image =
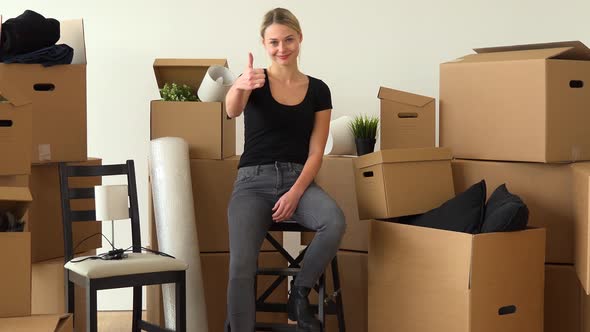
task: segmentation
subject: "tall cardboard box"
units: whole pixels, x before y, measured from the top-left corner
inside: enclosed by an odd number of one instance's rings
[[[546,263],[574,264],[574,236],[575,220],[573,184],[573,176],[571,164],[554,164],[465,160],[453,160],[452,164],[455,192],[463,192],[475,183],[485,179],[487,186],[487,194],[488,198],[499,185],[505,183],[510,192],[520,196],[529,209],[529,225],[535,227],[543,227],[547,230]]]
[[[32,145],[32,105],[29,98],[25,96],[8,81],[2,78],[2,63],[0,63],[0,155],[3,156],[0,162],[0,176],[26,174],[30,174],[31,162],[31,155],[29,147]]]
[[[28,216],[27,228],[31,232],[32,262],[43,261],[64,256],[63,228],[59,174],[58,163],[48,163],[33,166],[30,181],[30,187],[33,199]],[[94,222],[74,222],[72,236],[74,247],[86,238],[94,234],[101,233],[102,229],[101,221]],[[91,187],[102,184],[102,179],[98,177],[85,177],[83,178],[70,178],[70,187]],[[79,253],[102,247],[102,240],[100,236],[95,236],[85,240],[75,251]],[[70,200],[72,210],[94,210],[94,199],[89,199]],[[72,164],[79,165],[100,165],[103,160],[94,158],[86,161]]]
[[[449,149],[437,148],[417,148],[415,149],[396,149],[382,150],[359,157],[354,160],[355,170],[355,183],[359,214],[360,219],[383,219],[423,213],[439,206],[448,200],[454,197],[454,192],[451,165],[451,153]]]
[[[151,105],[151,139],[170,136],[175,137],[180,137],[186,140],[189,146],[189,154],[191,159],[223,159],[235,155],[236,133],[235,119],[228,118],[225,109],[224,103],[218,102],[177,102],[158,100],[152,100]],[[156,59],[153,65],[157,82],[158,88],[162,89],[166,83],[187,84],[196,93],[209,67],[213,65],[227,66],[227,61],[223,59]]]
[[[345,324],[346,331],[363,332],[368,332],[368,254],[363,252],[359,252],[339,250],[337,254],[340,285],[340,293],[343,301]],[[326,332],[338,332],[338,321],[336,315],[326,315]],[[332,295],[333,287],[332,269],[330,265],[326,270],[326,280],[328,296]],[[311,303],[317,304],[317,293],[312,290],[309,297]]]
[[[34,332],[73,332],[73,317],[69,314],[58,314],[56,315],[40,315],[8,318],[0,319],[0,332],[19,332],[23,331]]]
[[[229,253],[202,253],[200,257],[207,312],[208,327],[210,332],[219,331],[224,331],[224,323],[226,319],[227,297],[227,288],[229,268]],[[148,301],[147,306],[146,319],[150,322],[157,325],[163,325],[163,311],[161,293],[161,287],[148,287],[147,296]],[[276,267],[287,266],[286,260],[277,252],[261,252],[259,256],[259,266],[264,267]],[[273,323],[287,323],[287,317],[286,313],[257,313],[257,321]],[[287,299],[287,285],[285,280],[268,299],[269,302],[279,302],[286,303]],[[263,291],[275,280],[276,276],[258,276],[258,296],[262,295]]]
[[[590,132],[586,126],[590,121],[590,96],[588,92],[590,76],[590,51],[581,41],[475,49],[475,53],[440,65],[440,146],[451,148],[456,158],[472,159],[547,162],[590,160]]]
[[[543,331],[543,313],[545,229],[531,229],[515,232],[485,233],[474,235],[464,233],[378,221],[372,221],[371,229],[368,272],[369,305],[369,331],[430,332],[451,331],[458,332]]]
[[[381,102],[380,120],[381,150],[397,148],[412,148],[435,147],[435,99],[433,98],[393,89],[384,87],[380,87],[378,96]]]
[[[0,63],[0,80],[10,83],[19,93],[32,102],[32,136],[31,159],[33,163],[68,161],[79,161],[87,159],[86,83],[86,61],[83,24],[83,20],[60,21],[61,37],[57,44],[65,43],[74,49],[74,58],[72,64],[45,67],[39,64],[6,64]]]
[[[575,220],[574,229],[574,245],[575,267],[582,285],[587,294],[590,295],[590,201],[590,163],[576,163],[572,165],[573,175],[573,193],[574,215]]]
[[[31,269],[31,313],[34,315],[58,314],[67,312],[67,301],[65,297],[65,270],[63,257],[55,259],[32,264]],[[74,331],[79,332],[86,332],[86,293],[85,288],[75,285],[74,316]],[[94,250],[75,256],[88,256],[95,255],[96,251]]]
[[[369,223],[359,218],[355,185],[354,178],[354,170],[353,162],[356,157],[340,156],[324,156],[321,168],[315,179],[316,184],[320,186],[329,196],[333,198],[344,213],[346,221],[346,231],[341,242],[340,249],[363,251],[368,251],[368,231]],[[316,233],[305,232],[301,234],[301,243],[305,245],[310,244]]]
[[[0,292],[1,296],[0,305],[0,317],[7,317],[26,316],[31,314],[31,302],[30,298],[31,292],[31,234],[28,232],[0,232],[0,252],[3,253],[0,257],[0,265],[1,269],[0,278]],[[0,212],[7,211],[11,213],[18,219],[23,218],[32,199],[28,188],[20,187],[0,187]]]

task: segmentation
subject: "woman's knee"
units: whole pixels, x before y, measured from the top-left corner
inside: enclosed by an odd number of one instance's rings
[[[230,264],[229,269],[230,279],[248,279],[255,278],[256,274],[257,266],[257,254],[250,254],[240,253],[238,254],[230,254]]]

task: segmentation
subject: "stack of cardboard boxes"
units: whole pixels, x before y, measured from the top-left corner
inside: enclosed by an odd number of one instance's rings
[[[0,284],[7,288],[1,294],[10,294],[0,299],[0,317],[25,316],[21,318],[0,319],[0,327],[9,326],[14,329],[47,326],[49,331],[72,331],[72,317],[62,315],[66,312],[64,284],[64,247],[58,167],[58,162],[71,162],[94,165],[100,164],[101,160],[87,158],[86,101],[86,63],[82,20],[61,21],[61,40],[57,43],[66,43],[75,49],[73,64],[48,67],[30,64],[0,64],[0,93],[6,101],[0,103],[0,153],[5,156],[0,163],[0,210],[10,211],[25,220],[25,233],[0,233],[3,256],[2,260],[3,272]],[[88,237],[101,231],[100,221],[73,226],[73,241],[75,246]],[[85,292],[78,290],[76,296],[76,331],[85,331]],[[101,247],[101,236],[93,236],[77,247],[76,252],[81,253]],[[73,208],[81,210],[91,209],[95,206],[92,200],[81,200],[73,204]],[[72,186],[101,184],[100,177],[84,181],[73,181]],[[37,317],[32,315],[54,315]]]
[[[424,213],[454,197],[455,191],[451,165],[452,155],[449,148],[434,148],[434,102],[428,103],[414,96],[382,88],[379,95],[382,99],[381,124],[382,150],[357,158],[354,162],[355,185],[360,219],[380,219],[371,221],[368,260],[368,331],[499,331],[541,330],[543,323],[543,287],[545,240],[545,229],[529,229],[520,232],[480,234],[476,235],[397,223],[399,217]],[[396,127],[397,142],[391,142],[385,137],[394,135],[392,127],[383,128],[390,120],[384,109],[394,106],[402,111],[391,112],[397,122],[415,118],[409,114],[418,114],[417,119],[428,118],[420,113],[432,114],[431,120],[412,126],[410,122]],[[430,105],[431,109],[415,112],[407,108]],[[393,103],[383,96],[395,96],[399,102]],[[430,143],[411,146],[412,142],[425,142]],[[432,138],[421,141],[419,137],[425,135]],[[346,288],[342,287],[344,294],[346,300]]]
[[[590,290],[588,222],[589,218],[590,163],[580,162],[590,159],[590,133],[588,129],[590,100],[587,83],[590,78],[590,50],[580,42],[569,42],[480,49],[474,54],[441,65],[440,106],[441,145],[451,148],[457,160],[453,161],[453,173],[456,192],[462,191],[481,179],[486,179],[489,193],[500,184],[505,183],[510,191],[520,196],[530,209],[529,226],[547,228],[547,242],[545,260],[545,331],[590,331],[590,321],[586,313]]]
[[[189,146],[190,166],[198,240],[207,308],[209,331],[222,331],[226,313],[226,299],[229,264],[229,242],[227,218],[227,207],[236,177],[239,157],[235,155],[236,137],[235,119],[228,119],[223,102],[177,102],[154,100],[151,104],[151,139],[163,137],[180,137],[186,140]],[[166,83],[186,84],[196,91],[210,65],[228,66],[225,59],[155,59],[154,70],[159,89]],[[160,290],[158,286],[148,287],[148,320],[158,324],[163,322]],[[259,257],[259,265],[270,267],[286,267],[286,261],[270,244],[265,242]],[[266,314],[258,316],[261,321],[272,322],[287,322],[287,317],[283,314]],[[287,297],[287,285],[285,282],[269,300],[283,303]],[[157,238],[155,232],[155,222],[152,217],[151,223],[151,246],[157,249]],[[259,277],[259,291],[274,280],[269,277]],[[282,234],[275,234],[278,239],[282,240]]]

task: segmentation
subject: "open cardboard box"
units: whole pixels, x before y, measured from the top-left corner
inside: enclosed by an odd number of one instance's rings
[[[29,174],[31,166],[31,156],[30,147],[32,143],[32,105],[30,99],[25,96],[7,80],[0,79],[0,154],[2,157],[0,164],[0,176],[9,175],[14,175]],[[0,78],[2,74],[0,70]]]
[[[587,125],[590,121],[590,92],[590,49],[578,41],[475,49],[476,54],[468,55],[440,65],[440,146],[452,148],[455,157],[469,159],[543,162],[577,161],[590,159],[590,132]]]
[[[532,229],[514,232],[484,233],[478,235],[372,220],[368,268],[369,296],[369,331],[430,332],[450,331],[457,332],[504,332],[543,331],[543,323],[545,229]]]
[[[378,97],[381,102],[380,120],[381,150],[396,148],[410,148],[435,147],[435,99],[433,98],[384,87],[380,87]]]
[[[0,232],[0,269],[0,292],[2,299],[0,302],[0,317],[7,317],[26,316],[31,314],[31,237],[29,232]],[[23,218],[32,199],[28,188],[22,187],[0,187],[0,211],[9,211],[18,219]]]
[[[25,332],[23,331],[32,332],[73,332],[73,319],[71,314],[58,314],[56,315],[39,315],[19,317],[0,319],[0,332]]]
[[[385,149],[354,159],[356,192],[360,220],[375,219],[383,219],[423,213],[439,206],[448,200],[454,197],[454,191],[451,164],[451,150],[442,148]]]
[[[65,43],[74,49],[74,58],[72,64],[46,67],[39,64],[8,64],[0,63],[0,82],[0,86],[8,84],[32,103],[32,138],[31,159],[32,163],[56,161],[75,161],[86,160],[87,156],[86,84],[86,57],[84,39],[83,21],[80,19],[60,21],[61,37],[57,44]]]
[[[186,140],[189,146],[189,153],[190,159],[224,159],[235,155],[236,135],[236,128],[235,119],[228,118],[223,102],[178,102],[158,100],[152,100],[151,105],[151,139],[163,137],[180,137]],[[223,59],[156,59],[153,65],[158,86],[161,90],[166,83],[186,84],[196,93],[209,67],[213,65],[227,66],[227,61]]]

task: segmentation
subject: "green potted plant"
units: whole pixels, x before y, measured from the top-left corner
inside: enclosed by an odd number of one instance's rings
[[[185,84],[180,85],[175,83],[165,83],[164,87],[160,91],[161,96],[164,101],[199,101],[199,100],[194,91],[190,87]]]
[[[379,122],[379,118],[375,116],[359,115],[352,120],[350,124],[350,128],[355,138],[355,142],[357,150],[357,155],[360,156],[373,152],[376,141],[377,130]]]

